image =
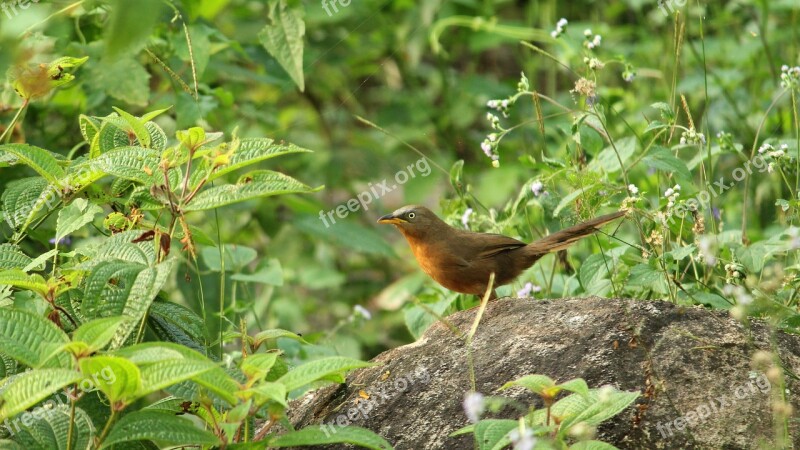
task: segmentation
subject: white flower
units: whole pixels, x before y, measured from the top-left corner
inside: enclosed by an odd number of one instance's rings
[[[535,197],[542,195],[544,186],[542,182],[538,180],[535,180],[531,185],[531,190]]]
[[[561,18],[557,23],[557,27],[564,28],[568,23],[567,19],[563,18]]]
[[[558,32],[554,30],[553,32],[552,30],[550,34],[552,38],[556,38],[560,35],[559,34]]]
[[[473,208],[467,208],[463,215],[462,214],[461,222],[464,227],[465,228],[469,228],[468,226],[469,218],[473,212]]]
[[[629,184],[628,189],[629,192],[633,195],[634,195],[638,194],[639,190],[634,184]]]
[[[370,320],[372,317],[370,311],[360,305],[355,305],[353,309],[354,309],[354,314],[359,315],[365,319],[366,320]]]
[[[487,103],[487,107],[492,108],[497,108],[498,104],[498,101],[496,100],[489,100]]]
[[[673,188],[674,191],[679,191],[681,190],[681,186],[678,184],[676,184]]]
[[[533,435],[533,431],[529,428],[525,428],[524,433],[521,434],[519,428],[513,428],[509,434],[509,438],[513,446],[513,450],[532,450],[536,444],[537,440]]]
[[[463,407],[466,415],[470,422],[477,423],[480,419],[480,415],[485,411],[485,404],[484,397],[481,393],[475,392],[468,392],[463,402]]]
[[[588,37],[592,36],[592,32],[591,29],[585,29],[583,33],[584,35],[584,36]]]
[[[672,188],[668,188],[664,193],[664,197],[670,197],[674,194],[674,190]]]
[[[491,157],[492,153],[492,148],[491,144],[488,140],[484,140],[481,144],[481,148],[483,152],[488,156],[486,157]]]
[[[503,99],[505,100],[502,100],[501,105],[502,108],[507,108],[509,104],[509,101],[507,99]]]
[[[495,142],[497,139],[497,135],[496,133],[492,133],[487,136],[487,137],[490,142]]]

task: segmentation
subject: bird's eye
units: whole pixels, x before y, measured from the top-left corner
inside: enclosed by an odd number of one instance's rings
[[[415,218],[416,214],[413,212],[411,212],[407,214],[407,216],[410,220],[411,219]]]

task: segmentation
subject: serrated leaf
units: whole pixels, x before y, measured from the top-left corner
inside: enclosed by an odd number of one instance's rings
[[[0,270],[15,269],[23,269],[31,263],[32,259],[23,253],[17,245],[8,243],[0,244]]]
[[[79,117],[79,126],[81,134],[84,138],[85,142],[91,144],[100,129],[101,121],[97,118],[81,114]]]
[[[280,353],[276,352],[271,352],[267,353],[257,353],[249,356],[242,361],[241,366],[243,373],[252,379],[263,379],[269,372],[277,360]]]
[[[576,393],[582,396],[587,397],[589,394],[589,388],[585,380],[580,378],[576,378],[559,384],[558,385],[559,389],[565,390]]]
[[[100,206],[90,203],[86,199],[80,198],[76,198],[73,202],[59,211],[56,229],[56,236],[55,241],[59,242],[66,236],[76,231],[85,225],[92,222],[97,214],[103,213]]]
[[[140,368],[141,376],[141,388],[136,394],[138,398],[195,377],[217,367],[210,360],[174,359],[170,359],[149,364]]]
[[[26,311],[4,308],[0,308],[0,342],[2,342],[2,352],[26,365],[34,368],[45,367],[70,367],[71,359],[67,353],[59,352],[53,358],[53,352],[70,341],[67,335],[52,322],[42,317]]]
[[[547,394],[556,387],[555,382],[549,377],[545,375],[538,375],[528,375],[506,383],[499,389],[507,389],[514,386],[521,386],[539,395],[543,395]]]
[[[94,386],[106,395],[111,403],[119,403],[128,404],[137,398],[142,386],[142,376],[138,367],[132,362],[124,358],[108,355],[100,355],[87,358],[83,358],[79,361],[81,370],[85,378],[91,381]]]
[[[289,154],[300,153],[309,153],[312,151],[292,144],[276,144],[272,139],[266,138],[245,138],[240,141],[239,146],[236,151],[230,158],[229,163],[217,169],[209,176],[209,180],[213,180],[231,172],[265,160]]]
[[[519,422],[515,420],[501,419],[484,419],[475,424],[474,433],[476,447],[481,450],[491,450],[513,429],[519,427]]]
[[[50,189],[47,181],[40,177],[33,177],[12,181],[7,184],[2,196],[5,221],[13,228],[18,229],[24,225],[31,222],[41,208],[40,200],[45,192],[52,193],[48,196],[53,199],[51,201],[56,202],[57,196],[52,189]]]
[[[269,446],[279,448],[318,445],[343,443],[347,443],[374,450],[391,450],[393,447],[384,439],[370,430],[356,426],[336,427],[309,426],[303,429],[281,435],[269,441]]]
[[[116,107],[112,107],[128,125],[128,130],[133,133],[136,137],[140,146],[146,148],[150,148],[150,134],[145,125],[145,120],[140,119],[121,109]]]
[[[254,387],[241,392],[245,398],[254,398],[254,401],[257,406],[262,406],[269,401],[273,401],[285,407],[289,407],[286,400],[287,394],[286,388],[282,383],[272,382],[263,382]]]
[[[616,415],[624,410],[641,395],[637,392],[626,392],[613,390],[604,394],[598,393],[599,390],[594,390],[594,402],[589,406],[578,414],[564,419],[561,423],[561,430],[568,430],[572,425],[580,422],[584,422],[588,425],[595,426]]]
[[[151,306],[147,320],[150,327],[161,340],[181,344],[201,352],[205,352],[206,338],[206,330],[203,319],[186,307],[175,303],[156,299]]]
[[[244,176],[237,184],[212,187],[200,192],[189,204],[183,206],[183,211],[193,211],[214,209],[223,206],[263,197],[295,193],[310,193],[319,191],[324,187],[312,188],[286,175],[271,171],[258,171]]]
[[[133,147],[127,146],[127,141],[125,146],[120,146],[105,152],[101,155],[87,162],[82,164],[82,166],[92,170],[101,172],[106,175],[112,175],[116,177],[134,181],[143,184],[150,184],[154,179],[154,175],[159,169],[160,158],[158,152],[152,149],[147,149],[140,147]]]
[[[120,326],[125,322],[130,321],[128,317],[115,316],[117,317],[111,317],[93,320],[82,324],[75,332],[72,337],[73,342],[82,342],[86,343],[89,351],[93,352],[103,349],[110,341]]]
[[[143,440],[151,440],[164,447],[181,446],[206,446],[219,445],[220,441],[213,433],[199,428],[190,420],[173,414],[155,410],[140,410],[125,415],[115,424],[100,448],[106,448],[112,445],[127,442]]]
[[[324,378],[328,376],[341,373],[353,369],[373,366],[374,364],[350,358],[337,356],[323,358],[305,363],[291,370],[286,374],[278,379],[277,381],[284,384],[289,392],[302,387],[310,383]]]
[[[71,449],[90,450],[93,446],[93,440],[96,430],[89,416],[83,409],[76,407],[74,411],[74,420],[71,420],[73,415],[68,404],[59,404],[51,409],[40,406],[34,409],[31,415],[33,419],[28,426],[23,425],[19,431],[14,434],[14,439],[28,450],[66,450]],[[70,432],[70,425],[72,425],[71,442],[68,443]],[[0,448],[7,448],[0,443]],[[54,401],[48,400],[45,405],[49,403]]]
[[[43,178],[52,184],[58,185],[59,181],[64,175],[63,169],[59,166],[58,161],[50,151],[27,144],[12,143],[8,144],[0,145],[0,152],[5,152],[14,155],[19,163],[25,164],[34,170]]]
[[[83,377],[81,373],[67,369],[49,368],[47,369],[39,369],[18,375],[7,381],[0,389],[0,396],[4,400],[0,406],[0,422],[8,418],[20,413],[37,404],[62,388],[80,381]]]
[[[305,26],[302,15],[302,9],[299,5],[294,7],[289,7],[286,0],[279,0],[270,3],[268,16],[269,22],[258,35],[260,41],[265,48],[278,62],[290,76],[300,90],[304,92],[303,57],[303,37],[305,33]]]

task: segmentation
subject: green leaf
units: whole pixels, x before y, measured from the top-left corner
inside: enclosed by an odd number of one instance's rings
[[[175,303],[156,299],[151,306],[147,319],[147,323],[150,327],[161,340],[181,344],[201,352],[205,352],[206,338],[206,328],[203,319],[186,307]]]
[[[265,284],[276,286],[283,286],[283,272],[280,263],[278,259],[273,258],[266,261],[266,264],[255,272],[251,274],[238,273],[231,276],[231,280],[246,282]]]
[[[595,187],[595,183],[582,188],[578,189],[563,197],[556,207],[553,212],[553,217],[558,217],[558,215],[561,211],[563,209],[575,200],[586,192],[589,191]]]
[[[726,299],[719,295],[714,293],[699,291],[701,292],[693,292],[692,295],[696,300],[703,304],[710,306],[715,309],[719,309],[728,310],[733,306],[731,302],[727,301]]]
[[[588,408],[584,409],[578,414],[567,418],[562,421],[560,430],[563,432],[567,430],[574,424],[584,422],[591,426],[595,426],[616,415],[624,410],[641,395],[637,392],[625,392],[612,389],[605,393],[599,392],[606,388],[601,388],[593,391],[594,396],[593,398],[594,402]]]
[[[241,366],[243,373],[252,379],[264,379],[274,365],[280,353],[278,352],[269,352],[267,353],[258,353],[249,356],[242,361]]]
[[[256,349],[260,347],[262,343],[270,339],[285,338],[291,339],[308,344],[302,337],[292,332],[280,329],[271,329],[262,331],[256,334],[253,339],[254,340],[253,345]]]
[[[128,404],[137,398],[142,388],[142,375],[139,369],[133,362],[121,357],[106,355],[100,355],[80,360],[80,368],[86,379],[90,379],[98,389],[104,393],[112,403],[119,403]]]
[[[312,188],[286,175],[271,171],[257,171],[242,177],[237,184],[212,187],[200,192],[191,202],[183,207],[183,211],[193,211],[214,209],[219,207],[257,198],[294,193],[312,193],[320,190],[324,187]]]
[[[82,342],[86,343],[90,352],[94,352],[103,349],[110,341],[120,326],[131,319],[126,317],[117,316],[93,320],[82,324],[75,332],[73,336],[73,342]]]
[[[97,62],[89,69],[91,81],[98,89],[102,89],[105,93],[114,98],[129,104],[143,107],[147,105],[150,93],[149,80],[151,76],[135,58],[126,56],[112,61]],[[136,22],[128,21],[131,25],[136,26]]]
[[[245,394],[249,397],[251,395],[255,397],[255,403],[257,406],[261,406],[269,401],[273,401],[285,407],[289,407],[286,400],[287,394],[286,388],[283,384],[274,382],[263,382],[243,392]]]
[[[561,383],[557,386],[563,390],[565,390],[576,393],[586,398],[589,394],[589,389],[586,381],[580,378],[576,378],[571,380]]]
[[[328,357],[308,362],[293,369],[276,381],[285,384],[288,392],[300,388],[310,383],[324,378],[331,375],[340,374],[346,371],[358,368],[369,367],[375,365],[370,363],[350,358],[337,356],[335,357]]]
[[[209,360],[175,359],[170,359],[148,364],[140,368],[141,376],[141,387],[135,396],[138,398],[195,377],[216,368],[216,365]]]
[[[4,400],[0,406],[0,422],[16,415],[37,404],[62,388],[80,381],[83,377],[81,373],[67,369],[54,369],[39,369],[24,373],[9,379],[0,389],[0,397]]]
[[[676,261],[680,261],[684,259],[696,251],[696,247],[693,243],[688,245],[674,249],[666,254],[665,256],[670,256]]]
[[[70,341],[67,335],[52,322],[40,316],[26,311],[4,308],[0,308],[0,342],[2,342],[2,352],[26,365],[34,368],[45,367],[60,367],[65,368],[71,366],[71,359],[69,355],[58,350]]]
[[[8,224],[14,228],[18,229],[30,223],[36,215],[44,206],[43,199],[53,206],[58,203],[59,197],[55,190],[48,184],[46,180],[40,177],[32,177],[12,181],[7,184],[2,195],[3,207],[5,219]]]
[[[543,375],[527,375],[505,384],[500,389],[504,390],[514,386],[521,386],[539,395],[543,395],[554,396],[561,389],[553,389],[557,387],[554,381],[550,377]],[[549,392],[556,391],[552,394]]]
[[[287,433],[270,440],[269,447],[277,447],[279,448],[344,443],[347,443],[374,450],[391,450],[393,447],[384,439],[370,430],[364,428],[353,426],[340,427],[331,425],[327,426],[311,426],[295,431]]]
[[[121,316],[125,303],[129,297],[136,279],[146,266],[142,264],[116,260],[96,265],[86,278],[84,297],[82,305],[82,311],[86,317],[91,318],[115,316]]]
[[[267,138],[244,138],[239,142],[239,146],[230,158],[229,162],[223,166],[218,168],[209,176],[209,180],[213,180],[233,171],[252,165],[259,162],[280,156],[297,153],[309,153],[312,151],[292,144],[276,143],[271,139]]]
[[[72,416],[70,406],[62,403],[50,409],[45,409],[44,405],[35,408],[31,413],[33,419],[29,426],[24,426],[14,435],[14,439],[27,450],[46,450],[87,449],[91,448],[93,438],[96,431],[91,419],[83,409],[76,407],[74,411],[74,421],[72,429],[72,439],[68,446],[68,439]],[[0,448],[7,449],[1,442]],[[45,404],[55,402],[52,400],[48,400]],[[56,399],[61,401],[57,395]]]
[[[685,162],[677,158],[669,149],[662,147],[654,146],[648,154],[640,162],[648,168],[654,168],[666,172],[671,172],[683,180],[691,180],[691,174]]]
[[[224,270],[227,272],[238,272],[257,258],[257,253],[255,249],[246,246],[231,244],[225,244],[223,248],[224,250]],[[202,260],[209,269],[215,272],[222,272],[222,266],[220,256],[220,249],[216,247],[202,247],[200,253]]]
[[[0,285],[6,285],[35,292],[42,296],[46,295],[49,289],[49,287],[45,279],[40,274],[28,274],[22,270],[18,269],[11,269],[0,272]]]
[[[76,198],[72,203],[59,211],[56,229],[56,242],[60,242],[64,237],[76,231],[85,225],[92,222],[97,214],[102,213],[102,208],[97,205],[89,203],[86,199],[80,198]]]
[[[134,55],[145,46],[150,35],[158,21],[164,4],[157,0],[141,0],[135,4],[126,2],[113,3],[111,8],[108,21],[104,27],[106,31],[105,41],[106,55],[107,59],[114,59],[121,55]]]
[[[64,175],[63,169],[59,166],[58,161],[51,152],[44,149],[27,144],[21,144],[13,143],[9,144],[0,145],[0,152],[6,152],[15,156],[18,162],[26,165],[30,167],[51,184],[58,185],[60,180]]]
[[[121,109],[116,107],[112,108],[119,114],[129,127],[127,131],[133,132],[137,139],[140,146],[146,148],[150,148],[150,134],[145,125],[146,120],[140,119]]]
[[[140,410],[125,415],[114,426],[100,448],[106,448],[112,445],[130,441],[149,440],[156,442],[160,447],[185,446],[208,446],[219,445],[220,441],[213,433],[199,428],[190,420],[173,414],[155,410]]]
[[[160,157],[157,151],[140,147],[135,147],[126,146],[122,147],[116,147],[89,161],[81,165],[82,168],[101,171],[104,175],[112,175],[116,177],[137,182],[143,184],[151,184],[154,179],[154,174],[158,173],[159,169]],[[163,174],[161,178],[163,181]]]
[[[758,242],[746,247],[743,246],[736,249],[736,257],[745,267],[748,272],[753,273],[757,273],[762,270],[767,259],[773,252],[765,242]]]
[[[268,16],[269,22],[258,36],[260,41],[265,48],[278,62],[290,76],[300,90],[304,92],[303,57],[303,37],[305,33],[305,26],[302,15],[302,9],[300,5],[290,8],[286,0],[271,1]]]
[[[513,429],[519,427],[519,422],[515,420],[499,419],[484,419],[475,424],[474,431],[474,435],[477,448],[481,450],[490,450],[496,447],[499,442]]]
[[[33,260],[22,252],[18,245],[9,243],[4,243],[0,245],[0,270],[15,269],[23,269],[29,265]]]
[[[98,118],[85,115],[81,114],[79,117],[79,125],[80,131],[86,143],[91,144],[96,136],[99,132],[101,126],[101,122]]]
[[[630,136],[619,140],[614,146],[610,145],[600,152],[588,165],[588,170],[593,171],[602,170],[608,173],[614,173],[622,169],[620,162],[624,165],[635,152],[637,142],[635,136]]]

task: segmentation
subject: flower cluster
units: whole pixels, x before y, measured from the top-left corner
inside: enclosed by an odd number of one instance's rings
[[[565,33],[566,27],[568,23],[568,22],[565,18],[561,18],[557,23],[556,25],[556,29],[555,30],[551,32],[551,37],[556,38],[560,37],[561,35]]]
[[[541,287],[530,282],[527,282],[523,287],[523,288],[516,292],[516,298],[528,298],[531,293],[537,293],[541,292],[542,288]]]
[[[726,283],[731,284],[735,284],[740,280],[744,279],[746,275],[744,266],[738,262],[734,261],[734,262],[729,263],[724,266],[726,273]]]
[[[641,200],[638,187],[633,184],[628,184],[627,189],[629,195],[622,201],[620,209],[624,211],[627,211],[631,209],[632,205]]]
[[[603,62],[596,58],[592,58],[586,57],[584,58],[584,62],[589,68],[589,69],[594,71],[603,69],[605,65]]]
[[[520,82],[519,80],[517,87],[517,93],[521,93],[529,91],[530,85],[529,86],[529,81],[525,75],[523,71],[521,74]]]
[[[513,104],[513,99],[498,99],[496,100],[489,100],[487,103],[487,107],[494,109],[501,113],[502,113],[503,117],[508,117],[508,112],[509,106]]]
[[[781,68],[781,87],[788,88],[797,88],[800,84],[800,67],[796,66],[795,67],[791,67],[787,65],[783,65]]]
[[[541,181],[537,180],[531,184],[531,191],[535,197],[538,197],[542,195],[546,195],[547,193],[544,189],[544,185]]]
[[[673,187],[668,189],[664,192],[664,196],[667,200],[667,208],[670,209],[676,204],[677,200],[680,195],[681,185],[677,184]]]
[[[599,34],[593,34],[590,28],[584,31],[585,42],[584,40],[584,46],[591,50],[596,48],[600,46],[602,38]]]
[[[706,139],[703,133],[698,133],[693,127],[682,133],[680,140],[681,145],[691,144],[704,145],[706,144]]]
[[[481,148],[484,153],[490,158],[495,166],[499,166],[499,155],[496,150],[499,142],[498,137],[496,133],[490,133],[487,137],[481,144]],[[487,117],[492,123],[492,127],[494,130],[498,126],[499,119],[495,116],[490,113],[487,113]]]
[[[592,105],[597,102],[596,83],[593,81],[582,77],[576,81],[575,88],[570,91],[572,93],[576,93],[582,95],[586,97],[586,101],[588,105]]]
[[[758,154],[768,161],[767,172],[773,174],[776,164],[780,165],[781,161],[788,161],[792,159],[787,153],[788,145],[784,143],[780,144],[777,149],[772,144],[764,143],[758,148]]]
[[[467,208],[461,218],[461,222],[465,229],[469,229],[468,225],[470,216],[474,213],[472,208]]]
[[[730,133],[723,131],[719,131],[716,135],[719,145],[722,150],[729,151],[735,151],[736,149],[734,144],[732,135]]]

